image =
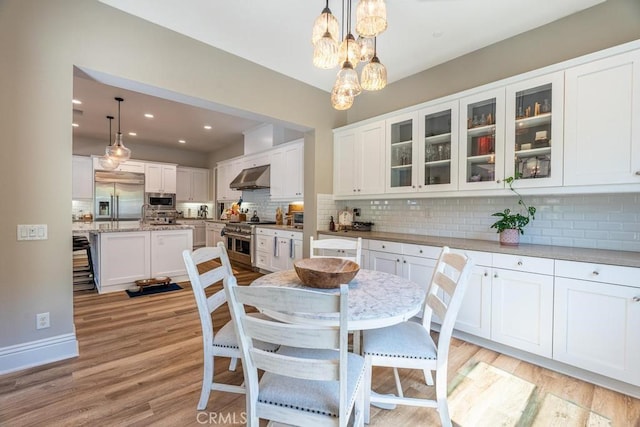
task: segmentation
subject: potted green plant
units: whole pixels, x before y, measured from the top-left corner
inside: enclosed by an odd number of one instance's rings
[[[503,245],[517,246],[519,244],[520,234],[524,234],[524,228],[530,221],[535,220],[536,207],[527,205],[518,191],[513,188],[513,183],[522,176],[517,172],[515,176],[506,178],[504,181],[509,185],[509,189],[518,196],[518,203],[523,209],[519,212],[513,212],[508,208],[501,212],[492,213],[492,216],[500,217],[495,223],[490,226],[495,229],[500,235],[500,244]]]

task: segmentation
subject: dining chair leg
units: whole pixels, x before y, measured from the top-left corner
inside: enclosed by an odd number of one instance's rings
[[[365,375],[363,387],[364,399],[363,411],[364,415],[364,423],[369,424],[370,418],[371,396],[372,364],[371,357],[365,354]]]
[[[452,424],[449,412],[447,398],[447,390],[446,369],[446,365],[443,369],[438,369],[436,372],[436,394],[437,408],[441,421],[441,425],[444,427],[452,427]]]
[[[237,366],[237,358],[231,358],[229,368],[230,371],[235,371]]]
[[[202,388],[199,402],[197,406],[197,410],[203,410],[206,408],[211,390],[211,385],[213,381],[214,365],[214,358],[210,355],[205,352],[204,357],[204,370],[203,375]]]
[[[402,386],[401,384],[399,375],[398,370],[395,366],[393,369],[396,386],[399,398],[400,397],[404,397],[403,394]]]
[[[423,369],[424,376],[425,380],[425,382],[428,386],[432,386],[434,385],[434,381],[433,376],[431,371],[427,369]]]
[[[361,353],[361,334],[359,330],[354,330],[352,333],[352,350],[354,354],[356,354],[360,355]]]

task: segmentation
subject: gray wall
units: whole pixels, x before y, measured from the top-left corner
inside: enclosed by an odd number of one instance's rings
[[[0,261],[2,297],[0,301],[0,348],[39,340],[73,332],[72,266],[71,253],[71,176],[73,65],[263,115],[270,118],[319,130],[315,138],[321,144],[308,146],[305,151],[310,158],[328,156],[314,151],[332,150],[331,129],[344,124],[347,115],[333,111],[327,104],[327,93],[124,13],[93,0],[0,0],[0,94],[0,128],[3,134],[3,165],[0,176],[5,184],[1,186],[0,195],[4,207],[0,227],[2,250]],[[16,224],[44,224],[48,224],[48,241],[16,242]],[[35,330],[35,314],[50,311],[51,328]],[[307,178],[308,195],[318,192],[312,175]],[[331,183],[317,183],[321,192],[331,191]]]
[[[608,0],[603,3],[581,12],[479,50],[414,75],[389,85],[380,92],[362,92],[348,111],[349,123],[410,106],[539,68],[609,47],[640,38],[640,0]],[[380,52],[380,59],[384,64],[384,52]]]

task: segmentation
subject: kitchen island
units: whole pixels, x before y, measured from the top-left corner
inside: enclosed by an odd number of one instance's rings
[[[168,224],[152,225],[131,221],[133,222],[114,222],[83,224],[83,233],[89,232],[94,266],[94,277],[99,294],[124,290],[134,286],[136,280],[168,276],[175,282],[189,280],[181,253],[186,249],[191,250],[193,242],[193,226]]]

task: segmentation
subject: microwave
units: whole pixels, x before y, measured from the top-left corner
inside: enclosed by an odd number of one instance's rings
[[[164,211],[169,210],[176,210],[176,195],[173,193],[146,193],[146,202],[152,209]]]
[[[292,215],[292,225],[295,226],[302,226],[304,219],[303,221],[304,212],[293,212]]]

